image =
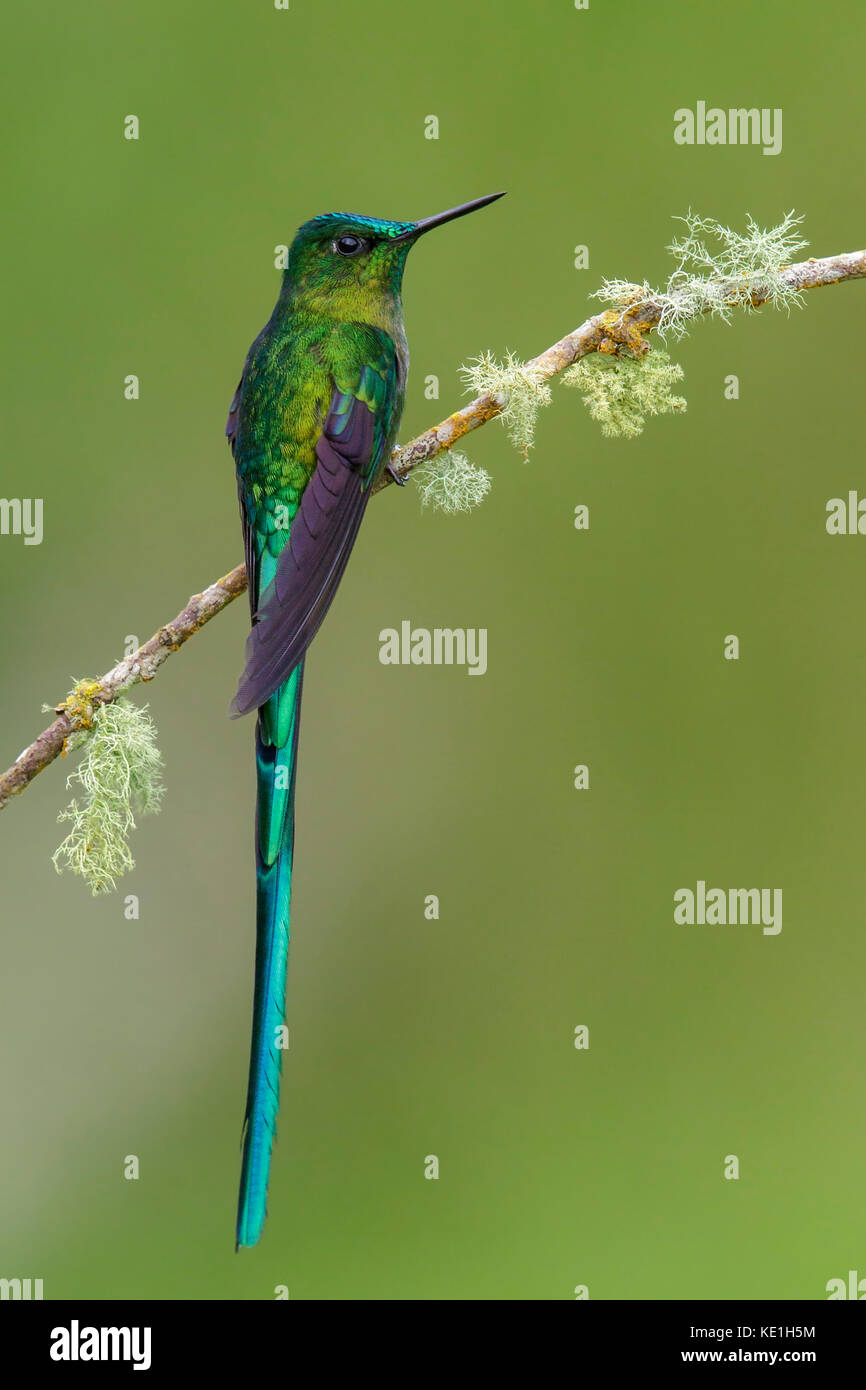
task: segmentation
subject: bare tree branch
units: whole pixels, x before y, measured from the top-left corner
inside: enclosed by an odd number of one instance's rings
[[[96,706],[113,702],[123,691],[140,682],[150,681],[167,658],[247,588],[245,569],[243,563],[201,593],[192,596],[182,611],[130,656],[121,661],[97,681],[82,683],[69,699],[56,707],[57,717],[0,777],[0,808],[29,785],[35,776],[65,751],[68,740],[77,731],[90,729]],[[617,355],[622,349],[642,357],[648,350],[647,334],[658,327],[666,306],[654,299],[647,298],[623,310],[608,310],[589,319],[527,364],[542,382],[555,377],[579,359],[595,352]],[[452,447],[460,438],[504,412],[507,400],[487,392],[392,454],[392,469],[401,478],[407,477],[414,468]],[[866,250],[796,263],[781,270],[781,278],[793,289],[804,290],[866,277]],[[729,295],[723,294],[732,307],[742,307],[742,286],[731,280]],[[771,287],[765,291],[754,290],[750,297],[751,307],[758,307],[772,297]],[[386,472],[375,487],[376,492],[390,485],[393,480]],[[667,296],[667,307],[676,297],[676,292]]]

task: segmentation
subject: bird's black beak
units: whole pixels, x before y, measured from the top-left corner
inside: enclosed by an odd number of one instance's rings
[[[476,199],[415,223],[410,229],[392,239],[396,241],[413,240],[424,233],[433,228],[460,217],[464,216],[493,202],[504,196],[504,191]]]

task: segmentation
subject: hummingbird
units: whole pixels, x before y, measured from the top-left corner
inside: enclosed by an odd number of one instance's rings
[[[245,665],[231,709],[235,717],[256,711],[256,946],[252,1035],[235,1248],[255,1246],[263,1229],[277,1113],[284,1031],[299,725],[305,654],[335,596],[375,483],[389,464],[404,403],[409,357],[400,295],[408,251],[425,232],[487,205],[503,195],[497,192],[416,222],[399,222],[342,213],[324,213],[301,226],[291,244],[275,310],[249,351],[225,426],[236,468],[251,615]]]

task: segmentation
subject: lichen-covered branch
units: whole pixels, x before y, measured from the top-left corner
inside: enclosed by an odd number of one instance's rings
[[[624,308],[607,310],[592,317],[526,364],[540,381],[551,380],[580,359],[594,352],[616,354],[624,350],[640,358],[649,350],[648,333],[658,328],[671,302],[687,302],[687,291],[674,291],[666,297],[642,299]],[[405,478],[419,465],[450,449],[464,436],[502,413],[508,404],[504,394],[487,392],[478,396],[438,425],[423,433],[393,455],[392,467],[399,477]],[[783,268],[778,274],[793,290],[800,291],[866,277],[866,253],[866,249],[825,258],[811,259]],[[717,282],[720,290],[718,302],[734,307],[743,307],[742,284],[735,280]],[[772,288],[769,284],[764,292],[757,288],[749,293],[749,305],[755,309],[772,298]],[[377,490],[389,486],[394,480],[386,473],[377,485]],[[708,301],[702,312],[711,313],[714,306]]]
[[[713,290],[704,302],[695,300],[693,288],[670,289],[654,298],[644,287],[632,286],[630,299],[591,317],[520,369],[538,387],[593,352],[642,358],[649,350],[648,334],[675,318],[679,307],[687,317],[736,308],[755,308],[777,296],[779,281],[795,292],[866,277],[866,250],[794,263],[774,271],[775,283],[762,284],[736,276],[703,282]],[[56,708],[57,717],[0,777],[0,808],[29,785],[35,776],[65,751],[72,735],[91,729],[96,706],[114,702],[122,692],[139,682],[152,679],[166,658],[247,588],[244,565],[240,565],[201,593],[193,596],[181,612],[136,651],[97,680],[78,684],[72,696]],[[486,392],[394,453],[391,466],[400,479],[453,446],[459,439],[488,421],[506,413],[509,404],[506,391]],[[377,492],[394,481],[385,473],[376,488]]]
[[[0,777],[0,810],[10,798],[24,790],[39,772],[65,751],[69,740],[74,734],[92,729],[95,710],[98,705],[111,703],[134,684],[151,680],[171,653],[175,652],[209,620],[245,591],[247,583],[245,568],[243,563],[199,594],[192,596],[181,612],[132,654],[118,663],[97,680],[79,682],[70,698],[56,707],[57,717]]]

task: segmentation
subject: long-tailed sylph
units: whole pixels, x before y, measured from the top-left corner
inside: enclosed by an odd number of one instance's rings
[[[402,315],[401,284],[407,253],[425,231],[480,208],[503,195],[494,193],[414,224],[339,213],[321,215],[301,226],[292,244],[274,312],[250,349],[226,426],[236,465],[252,620],[246,663],[232,709],[237,715],[257,710],[256,741],[257,802],[255,840],[257,891],[257,931],[252,1039],[236,1237],[237,1247],[255,1245],[262,1231],[278,1105],[284,1019],[294,833],[294,805],[300,708],[305,654],[330,605],[346,565],[375,482],[388,465],[403,407],[409,359]]]

